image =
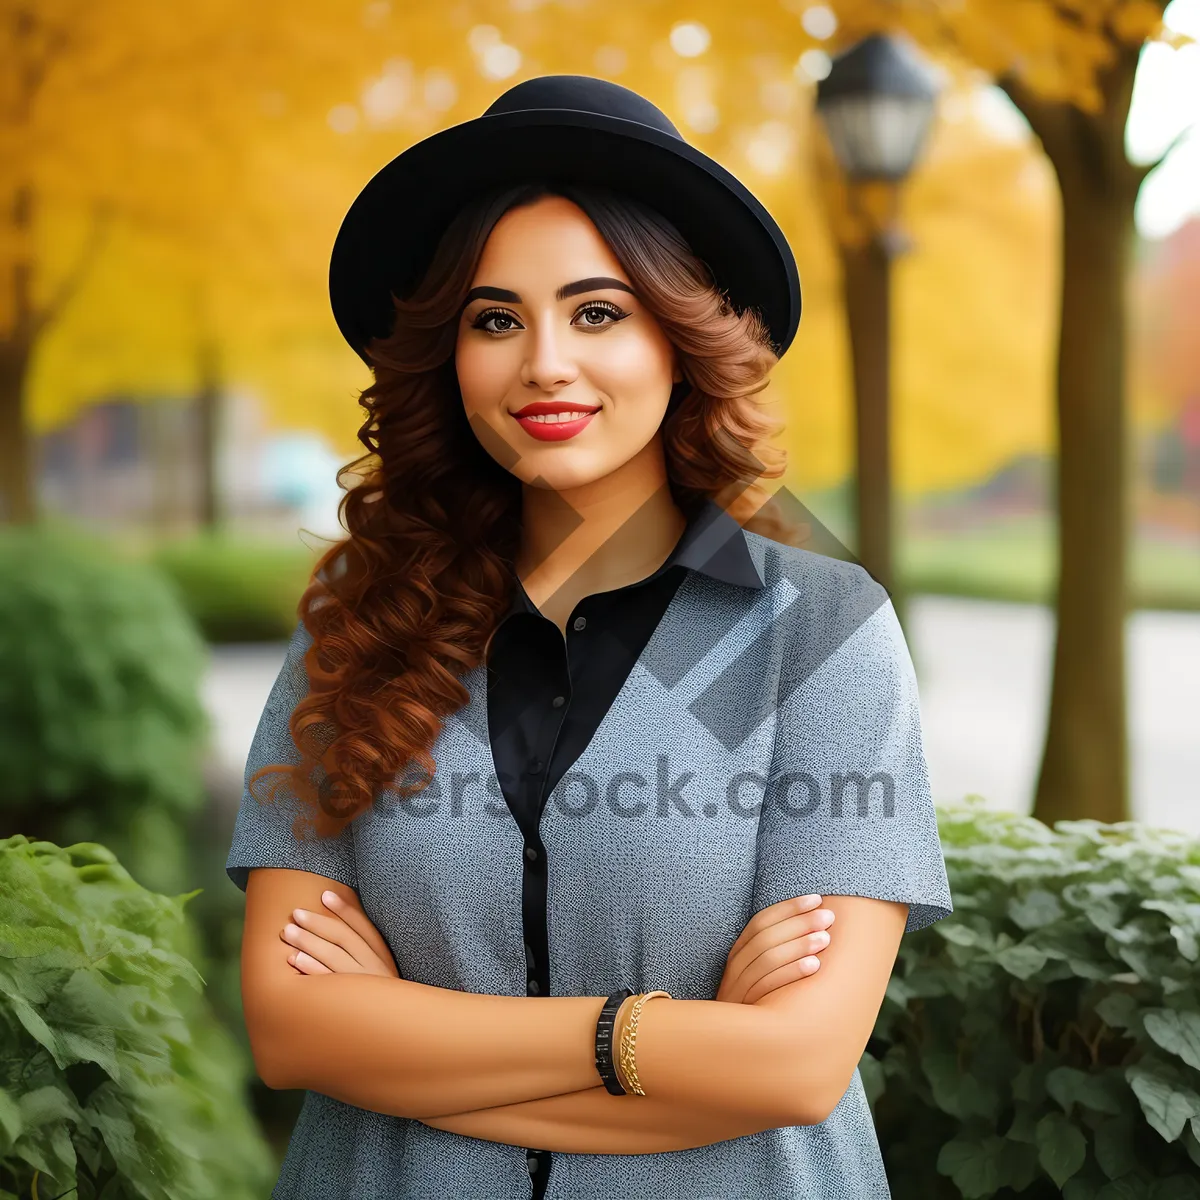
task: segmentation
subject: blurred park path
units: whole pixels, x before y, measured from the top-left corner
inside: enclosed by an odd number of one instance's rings
[[[1044,731],[1053,629],[1050,610],[1041,606],[924,595],[909,598],[907,630],[918,675],[924,736],[934,799],[945,803],[975,791],[993,807],[1028,813]],[[1127,645],[1132,806],[1136,820],[1200,835],[1200,614],[1143,610],[1132,615],[1127,624]],[[240,795],[240,779],[253,734],[286,649],[281,644],[215,646],[205,688],[205,701],[213,720],[215,755],[211,776],[231,822]]]
[[[925,595],[910,599],[907,631],[917,669],[925,742],[934,799],[941,803],[977,791],[994,807],[1029,813],[1044,735],[1053,644],[1052,611],[1044,606]],[[1131,807],[1135,820],[1200,835],[1200,613],[1139,610],[1126,623],[1126,648]]]

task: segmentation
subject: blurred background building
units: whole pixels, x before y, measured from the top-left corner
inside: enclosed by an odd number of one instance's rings
[[[103,396],[83,405],[72,419],[38,436],[37,444],[39,498],[43,512],[100,530],[192,534],[202,525],[203,483],[207,466],[202,457],[198,406],[189,396]],[[283,537],[303,526],[331,536],[337,529],[337,469],[343,464],[321,434],[302,430],[271,432],[264,427],[262,401],[251,392],[240,391],[221,395],[216,467],[224,521],[230,531],[257,537]]]

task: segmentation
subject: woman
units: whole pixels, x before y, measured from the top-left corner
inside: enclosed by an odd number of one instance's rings
[[[339,327],[375,373],[343,515],[350,536],[323,556],[300,606],[300,623],[254,739],[227,872],[248,893],[242,959],[244,1012],[258,1070],[268,1085],[307,1091],[274,1197],[870,1197],[890,1194],[857,1066],[877,1016],[901,936],[952,911],[924,762],[913,668],[887,594],[861,569],[741,527],[783,466],[763,448],[774,427],[753,403],[794,334],[801,304],[793,259],[778,226],[736,179],[686,144],[657,108],[624,87],[565,75],[522,82],[479,118],[419,143],[375,176],[347,215],[334,250],[330,290]]]

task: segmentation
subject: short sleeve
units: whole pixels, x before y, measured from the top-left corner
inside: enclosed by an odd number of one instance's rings
[[[953,908],[928,777],[913,664],[891,600],[860,566],[841,569],[841,579],[852,580],[836,615],[802,627],[807,645],[794,646],[781,671],[774,759],[759,818],[753,912],[785,899],[808,894],[864,896],[909,904],[905,933],[920,929],[952,913]]]
[[[226,865],[227,876],[245,892],[251,867],[271,867],[307,870],[336,880],[358,891],[352,828],[349,824],[334,838],[319,838],[307,829],[303,841],[293,831],[293,820],[302,810],[292,788],[282,783],[269,803],[262,803],[249,793],[249,780],[256,771],[270,764],[298,764],[301,756],[289,732],[289,717],[297,702],[308,692],[308,681],[303,658],[313,639],[301,622],[289,641],[284,664],[271,690],[251,746],[245,770],[243,791]],[[274,781],[265,775],[257,787],[262,795]]]

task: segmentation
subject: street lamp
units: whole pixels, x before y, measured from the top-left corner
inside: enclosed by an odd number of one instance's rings
[[[907,177],[921,153],[932,121],[937,89],[929,70],[906,43],[883,35],[871,35],[833,60],[828,75],[818,83],[816,105],[835,155],[858,201],[868,190],[886,201],[884,212],[863,203],[861,210],[868,220],[868,237],[860,244],[840,245],[855,388],[856,432],[856,517],[859,560],[896,600],[892,559],[889,409],[890,263],[905,248],[906,240],[895,217],[898,185]]]
[[[832,62],[829,73],[817,86],[817,109],[825,124],[835,154],[846,175],[851,179],[899,182],[908,175],[919,156],[931,124],[937,91],[929,71],[905,42],[875,34],[856,44]]]

